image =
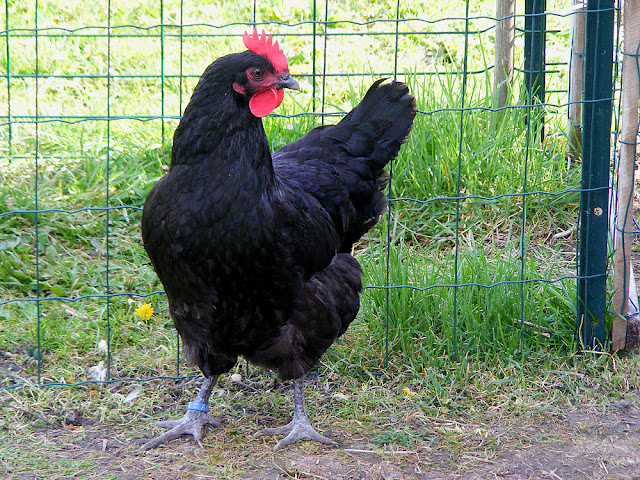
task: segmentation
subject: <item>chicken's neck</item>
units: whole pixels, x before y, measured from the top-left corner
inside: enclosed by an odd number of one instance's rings
[[[238,104],[231,94],[208,97],[205,102],[193,102],[198,98],[192,98],[174,135],[171,167],[178,165],[189,165],[201,171],[214,175],[218,172],[226,176],[232,172],[239,174],[250,171],[254,174],[249,176],[256,179],[264,187],[271,185],[273,181],[273,166],[267,138],[261,120],[252,115],[247,105]]]

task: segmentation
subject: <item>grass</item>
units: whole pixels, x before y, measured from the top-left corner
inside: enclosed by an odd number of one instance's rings
[[[607,355],[555,360],[541,354],[524,363],[508,357],[480,363],[467,356],[442,368],[432,368],[420,376],[346,377],[326,371],[307,387],[309,413],[322,432],[330,428],[335,438],[349,448],[372,452],[375,464],[388,462],[402,469],[414,464],[449,477],[472,468],[481,477],[490,465],[500,463],[500,454],[506,450],[511,454],[539,450],[539,445],[553,445],[552,451],[559,451],[564,439],[583,445],[584,439],[593,438],[599,452],[606,448],[602,440],[611,421],[605,414],[611,404],[623,398],[632,398],[637,388],[637,358],[624,362]],[[0,438],[1,466],[10,476],[31,475],[55,478],[121,478],[123,471],[152,474],[156,478],[182,478],[178,475],[208,474],[220,479],[235,478],[279,465],[295,478],[306,472],[297,455],[319,462],[327,458],[324,447],[306,443],[276,455],[269,452],[274,440],[252,435],[262,427],[280,424],[290,416],[290,399],[283,388],[273,386],[271,377],[260,374],[247,377],[246,381],[261,393],[248,392],[226,380],[214,392],[211,411],[224,419],[224,427],[205,436],[205,450],[194,449],[189,443],[173,442],[170,447],[144,456],[136,452],[142,438],[153,433],[148,421],[180,415],[196,382],[171,382],[119,383],[98,387],[57,388],[4,390],[0,421],[6,428]],[[597,425],[585,417],[569,428],[559,420],[567,414],[585,410],[600,412]],[[615,456],[604,458],[612,471],[617,461]],[[338,450],[334,454],[338,459],[355,455]],[[180,471],[170,471],[179,455]],[[630,472],[627,467],[621,475],[604,478],[622,478]],[[132,392],[139,392],[132,400],[126,400]],[[618,429],[614,436],[624,435]]]
[[[361,313],[349,330],[323,358],[310,405],[316,418],[339,422],[349,440],[364,434],[376,449],[418,448],[435,442],[460,453],[479,435],[490,453],[511,438],[529,446],[528,436],[490,430],[490,412],[499,412],[507,424],[522,415],[531,422],[579,403],[593,405],[634,392],[635,359],[621,364],[612,356],[581,357],[574,354],[575,284],[575,237],[551,238],[577,224],[580,165],[565,161],[562,107],[546,106],[544,141],[531,128],[541,111],[523,109],[522,77],[518,73],[508,102],[517,107],[498,115],[492,109],[492,22],[485,17],[494,8],[479,0],[471,2],[469,70],[461,115],[464,5],[401,1],[400,17],[427,19],[401,23],[397,67],[417,98],[421,113],[393,169],[391,213],[354,249],[366,273]],[[107,361],[113,379],[197,374],[182,363],[163,294],[140,242],[140,210],[147,193],[169,164],[171,134],[200,73],[213,57],[239,49],[238,35],[246,26],[209,27],[228,21],[247,22],[254,16],[249,3],[206,5],[165,1],[162,14],[156,4],[141,2],[135,9],[111,0],[112,40],[105,38],[106,9],[74,8],[72,3],[49,2],[39,7],[38,26],[47,30],[38,39],[38,112],[35,103],[35,38],[31,30],[18,30],[0,38],[0,68],[12,74],[0,78],[0,259],[0,387],[46,383],[75,384],[89,379],[87,368]],[[285,47],[293,72],[300,76],[303,92],[288,96],[276,115],[264,120],[274,150],[323,122],[332,122],[358,102],[377,72],[394,72],[395,36],[366,34],[395,30],[395,24],[369,21],[395,18],[395,2],[344,2],[341,11],[329,8],[330,33],[324,50],[323,25],[297,24],[314,18],[306,2],[258,2],[257,20],[287,23],[268,27]],[[79,445],[90,442],[91,423],[69,432],[66,416],[74,408],[103,428],[108,424],[124,443],[136,435],[118,428],[144,428],[144,419],[165,415],[164,408],[183,408],[193,382],[152,381],[46,388],[2,389],[1,423],[20,427],[1,433],[0,458],[19,472],[57,473],[35,453],[31,458],[10,448],[30,434],[38,437],[38,452],[60,448],[41,432],[55,427]],[[238,367],[264,395],[250,396],[227,384],[216,407],[231,422],[221,437],[207,440],[211,459],[191,458],[198,465],[216,469],[220,478],[232,478],[245,468],[228,453],[256,447],[241,436],[274,418],[287,417],[289,406],[270,377],[240,363]],[[35,27],[32,2],[11,2],[0,13],[14,30]],[[561,65],[548,78],[550,104],[565,103],[566,68]],[[562,32],[549,37],[548,61],[560,61],[569,38]],[[83,458],[73,458],[66,473],[98,467]],[[146,320],[133,313],[144,300],[151,303],[155,314]],[[550,16],[549,27],[568,32],[566,16]],[[319,75],[327,64],[327,80],[310,75],[314,64]],[[59,36],[59,27],[79,29],[70,36]],[[142,393],[132,402],[123,401],[136,388]],[[318,7],[315,17],[324,20],[324,5]],[[109,357],[100,346],[109,339]],[[183,18],[182,38],[175,26]]]

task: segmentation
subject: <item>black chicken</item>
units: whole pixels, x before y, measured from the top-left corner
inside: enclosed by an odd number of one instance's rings
[[[376,81],[359,105],[336,125],[319,127],[271,155],[261,119],[282,103],[284,88],[299,90],[298,83],[289,75],[287,59],[276,43],[255,31],[243,36],[248,51],[228,55],[214,61],[203,74],[175,132],[170,170],[151,190],[143,208],[142,227],[143,244],[166,291],[171,316],[182,339],[187,360],[201,369],[206,379],[183,419],[159,423],[172,429],[142,447],[147,450],[184,434],[192,434],[200,445],[204,424],[220,425],[218,420],[206,414],[209,397],[219,375],[231,370],[240,355],[252,363],[278,371],[281,380],[294,379],[294,417],[285,427],[264,430],[264,434],[288,434],[275,448],[280,448],[303,438],[330,444],[336,443],[316,432],[306,418],[302,377],[345,330],[358,313],[362,270],[350,252],[353,244],[378,221],[388,202],[381,191],[389,180],[384,166],[396,156],[415,118],[416,104],[404,83]]]

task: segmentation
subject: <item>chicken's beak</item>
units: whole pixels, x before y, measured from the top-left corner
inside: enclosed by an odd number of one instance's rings
[[[281,81],[275,83],[276,86],[282,88],[287,88],[293,90],[300,90],[300,87],[298,83],[288,72],[280,76]]]

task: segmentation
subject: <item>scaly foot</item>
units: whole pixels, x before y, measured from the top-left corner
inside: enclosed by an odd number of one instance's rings
[[[192,435],[200,447],[202,447],[203,429],[204,425],[211,425],[215,427],[220,427],[221,423],[219,419],[213,417],[202,411],[191,410],[187,410],[182,419],[156,422],[156,425],[160,427],[171,428],[170,430],[143,445],[140,449],[145,450],[155,448],[162,444],[177,438],[183,435]]]
[[[171,428],[169,431],[144,444],[140,449],[145,450],[154,448],[166,442],[170,441],[183,435],[192,435],[200,447],[202,447],[203,427],[206,425],[221,426],[220,420],[207,414],[208,408],[208,402],[212,391],[217,381],[217,377],[213,378],[206,378],[201,387],[194,402],[189,402],[187,411],[182,419],[156,422],[157,426]]]
[[[277,443],[273,449],[274,451],[292,444],[299,440],[308,439],[327,445],[337,445],[336,442],[318,433],[311,425],[307,417],[304,399],[303,386],[303,378],[294,380],[294,411],[293,420],[288,424],[282,427],[269,428],[257,433],[260,435],[288,435]]]
[[[262,435],[288,435],[278,442],[273,449],[275,451],[290,445],[300,440],[309,439],[327,445],[337,445],[336,442],[320,434],[313,428],[306,417],[295,418],[287,425],[281,427],[273,428],[267,428],[257,434]]]

